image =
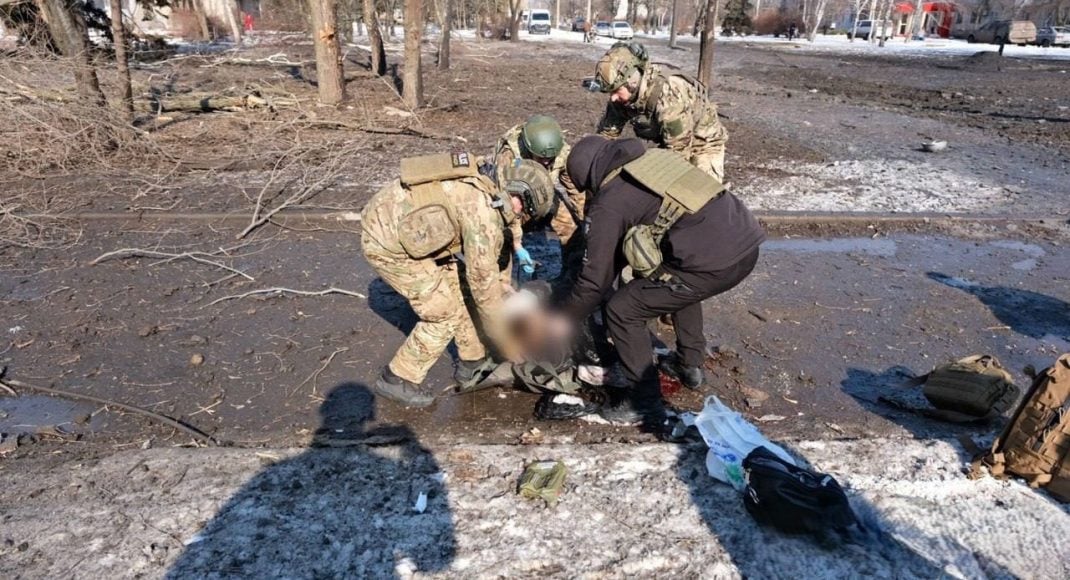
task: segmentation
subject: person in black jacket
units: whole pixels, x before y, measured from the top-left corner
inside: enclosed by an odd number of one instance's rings
[[[581,272],[563,308],[573,321],[582,321],[605,302],[605,321],[631,389],[627,394],[613,398],[601,410],[604,418],[616,423],[660,423],[664,414],[647,322],[662,315],[671,314],[677,337],[677,352],[660,362],[661,369],[694,389],[704,383],[705,342],[701,301],[737,286],[754,269],[765,234],[755,217],[737,197],[727,191],[707,203],[696,212],[682,217],[669,228],[660,244],[663,260],[657,276],[635,279],[613,291],[614,284],[627,263],[621,250],[625,234],[632,226],[655,223],[663,197],[647,189],[625,171],[603,183],[613,171],[644,155],[646,148],[638,139],[609,140],[599,136],[587,136],[572,149],[566,167],[576,186],[588,193],[589,203],[585,221],[586,252]]]

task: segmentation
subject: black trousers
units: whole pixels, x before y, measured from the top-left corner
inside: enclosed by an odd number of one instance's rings
[[[725,292],[736,286],[752,272],[758,260],[759,250],[755,250],[731,267],[719,271],[704,273],[668,272],[674,276],[670,283],[636,278],[613,294],[606,307],[608,332],[613,340],[627,379],[632,386],[656,387],[657,371],[653,361],[652,348],[647,322],[664,314],[671,314],[677,339],[677,351],[687,365],[700,366],[704,363],[706,344],[703,328],[702,300]]]

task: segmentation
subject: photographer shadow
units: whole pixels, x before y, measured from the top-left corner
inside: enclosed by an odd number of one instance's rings
[[[329,391],[320,409],[321,425],[309,450],[266,467],[230,498],[165,574],[169,579],[243,577],[257,578],[408,577],[414,572],[432,573],[448,571],[457,551],[453,519],[440,469],[433,455],[417,441],[414,434],[405,426],[378,427],[370,431],[365,428],[375,417],[375,398],[363,384],[344,383]],[[426,495],[426,507],[422,512],[414,508],[421,494]]]

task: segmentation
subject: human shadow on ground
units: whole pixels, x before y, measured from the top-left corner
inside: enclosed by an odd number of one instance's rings
[[[706,526],[723,548],[743,578],[941,578],[947,576],[946,565],[953,564],[960,570],[967,571],[967,577],[1014,578],[1013,574],[970,550],[948,534],[933,537],[909,525],[898,525],[893,530],[877,508],[859,494],[847,489],[850,503],[862,526],[838,541],[833,541],[834,536],[822,541],[812,535],[790,535],[760,524],[746,511],[742,493],[708,475],[705,460],[707,449],[704,444],[691,444],[681,448],[676,467],[677,475],[689,488],[691,498]]]
[[[1037,339],[1051,335],[1070,340],[1070,303],[1054,297],[1026,290],[1006,287],[987,287],[972,281],[935,272],[928,272],[927,277],[946,286],[967,292],[980,300],[998,319],[1017,333]]]
[[[414,571],[430,573],[447,571],[456,554],[454,525],[439,467],[432,454],[420,444],[405,425],[365,430],[375,415],[375,399],[366,386],[346,382],[329,391],[320,409],[321,425],[315,435],[314,448],[266,467],[229,499],[167,572],[167,579],[204,578],[376,578],[408,576]],[[427,496],[426,510],[420,513],[414,508],[422,492]]]

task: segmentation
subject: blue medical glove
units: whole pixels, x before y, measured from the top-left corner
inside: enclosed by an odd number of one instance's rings
[[[525,274],[532,275],[535,271],[535,263],[530,254],[525,248],[521,247],[516,249],[514,254],[518,264]]]

